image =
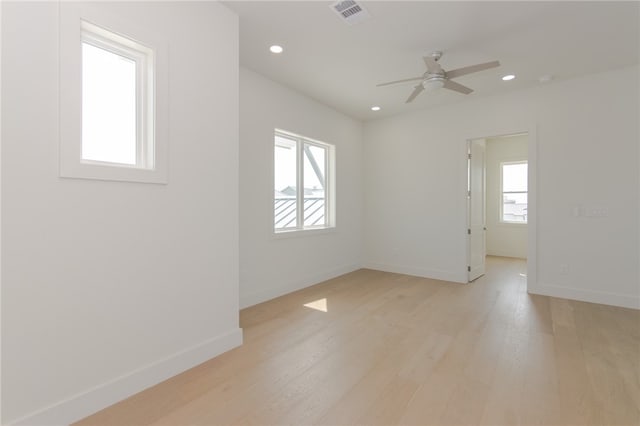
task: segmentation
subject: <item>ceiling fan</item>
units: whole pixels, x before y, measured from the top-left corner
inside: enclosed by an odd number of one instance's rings
[[[421,80],[421,83],[416,86],[406,101],[406,103],[412,102],[420,93],[426,89],[428,91],[444,88],[464,94],[468,94],[474,91],[463,85],[453,81],[450,79],[500,66],[499,60],[460,68],[449,71],[444,71],[438,62],[443,52],[437,51],[428,56],[423,57],[427,70],[422,76],[383,83],[377,85],[377,87],[412,81],[417,81]]]

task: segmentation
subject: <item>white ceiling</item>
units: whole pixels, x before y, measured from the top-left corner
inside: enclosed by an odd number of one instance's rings
[[[240,16],[240,61],[242,65],[357,119],[369,120],[540,84],[539,77],[550,74],[557,80],[629,66],[639,62],[640,38],[640,3],[636,2],[410,2],[388,1],[360,2],[372,16],[368,20],[350,27],[328,7],[332,2],[319,1],[257,2],[224,2]],[[423,75],[426,67],[420,57],[440,49],[445,53],[440,62],[445,70],[499,59],[501,67],[457,78],[458,82],[474,89],[474,94],[464,95],[447,90],[424,92],[411,104],[404,104],[416,82],[377,88],[378,83]],[[286,51],[275,56],[267,50],[272,43],[282,45]],[[512,82],[503,82],[499,77],[511,73],[517,76]],[[381,105],[382,111],[371,112],[372,105]]]

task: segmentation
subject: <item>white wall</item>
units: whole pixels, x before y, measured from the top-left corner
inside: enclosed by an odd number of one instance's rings
[[[361,266],[362,238],[362,124],[247,69],[241,67],[240,72],[240,292],[241,306],[248,306],[356,269]],[[336,186],[337,206],[336,229],[325,233],[287,237],[274,237],[270,214],[273,204],[272,180],[273,136],[275,128],[336,145]]]
[[[537,181],[528,184],[537,186],[536,254],[529,252],[529,259],[535,254],[537,269],[529,280],[529,291],[617,305],[640,307],[638,259],[639,255],[639,190],[638,68],[634,67],[550,84],[499,96],[476,99],[450,106],[427,110],[365,124],[365,266],[461,281],[465,281],[466,253],[465,162],[465,139],[532,131],[537,151],[529,154],[530,162],[535,156]],[[608,208],[608,217],[572,216],[576,205],[589,212],[599,208]],[[568,273],[562,274],[562,265],[567,265]]]
[[[169,41],[170,151],[169,185],[142,184],[58,178],[58,5],[52,2],[34,3],[3,3],[2,28],[2,425],[21,419],[22,424],[61,424],[70,422],[241,343],[238,316],[238,18],[222,5],[207,2],[179,3],[103,3],[102,7],[120,18],[134,20],[148,30],[162,35]]]
[[[486,224],[487,228],[486,235],[486,251],[488,255],[522,258],[527,258],[527,224],[501,223],[500,218],[500,208],[502,201],[501,185],[500,181],[501,175],[500,170],[502,162],[527,161],[527,134],[514,136],[486,139]]]

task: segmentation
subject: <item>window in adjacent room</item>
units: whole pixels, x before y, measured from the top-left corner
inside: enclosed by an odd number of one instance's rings
[[[154,168],[154,54],[153,50],[136,42],[86,22],[82,22],[82,131],[81,158],[83,162],[98,162],[104,165],[113,165],[149,169]]]
[[[528,191],[528,165],[526,161],[512,162],[501,163],[501,190],[502,194],[501,215],[501,222],[508,223],[527,223]]]
[[[274,142],[274,230],[278,232],[329,228],[334,227],[334,181],[333,176],[334,164],[334,146],[329,144],[313,140],[281,131],[276,131]]]

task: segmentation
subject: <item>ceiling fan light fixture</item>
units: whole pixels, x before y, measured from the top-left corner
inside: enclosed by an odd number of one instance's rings
[[[444,85],[444,79],[442,78],[431,78],[433,79],[425,80],[422,84],[425,90],[430,91],[434,91],[440,89],[445,86]]]

